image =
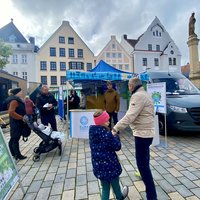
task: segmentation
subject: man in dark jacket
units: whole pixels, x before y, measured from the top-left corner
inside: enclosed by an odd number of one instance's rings
[[[48,126],[48,123],[50,123],[53,130],[53,131],[57,131],[57,126],[56,122],[55,113],[54,107],[57,106],[57,102],[54,96],[50,93],[49,92],[48,86],[44,85],[43,87],[42,85],[41,94],[37,97],[36,104],[37,107],[40,111],[41,121],[44,125]]]

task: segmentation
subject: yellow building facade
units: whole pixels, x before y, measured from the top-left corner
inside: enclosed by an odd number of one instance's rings
[[[38,77],[37,78],[37,82],[41,82],[41,83],[49,86],[50,87],[57,87],[61,85],[66,85],[66,70],[73,70],[88,71],[94,67],[94,54],[70,25],[69,21],[63,21],[62,24],[41,47],[36,56],[36,65]]]
[[[97,64],[98,64],[100,60],[102,60],[104,61],[115,68],[120,70],[129,72],[133,72],[133,59],[122,46],[118,41],[117,42],[116,36],[112,35],[110,40],[105,46],[100,53],[96,56]]]

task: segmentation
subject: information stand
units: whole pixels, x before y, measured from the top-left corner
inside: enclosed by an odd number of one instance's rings
[[[19,174],[9,150],[7,144],[4,139],[3,133],[1,127],[0,129],[0,200],[5,200],[8,196],[10,192],[17,182],[18,180],[24,195],[25,193],[24,189],[21,183]]]

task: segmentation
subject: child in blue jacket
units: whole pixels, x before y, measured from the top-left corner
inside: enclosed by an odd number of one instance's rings
[[[121,143],[118,135],[113,136],[112,133],[108,127],[109,125],[109,114],[105,111],[98,111],[94,113],[94,119],[95,125],[90,126],[89,133],[89,139],[91,151],[93,170],[94,175],[101,181],[102,189],[102,200],[109,200],[110,190],[110,186],[112,186],[114,192],[117,200],[121,200],[125,199],[128,194],[128,188],[126,185],[121,192],[119,181],[119,175],[121,174],[122,170],[119,160],[115,151],[119,151],[121,148]]]

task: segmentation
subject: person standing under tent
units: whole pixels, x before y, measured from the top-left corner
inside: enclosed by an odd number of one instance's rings
[[[118,92],[114,90],[112,86],[112,82],[111,81],[107,81],[107,85],[106,83],[108,89],[107,90],[104,94],[104,110],[106,110],[110,117],[109,122],[110,120],[109,128],[111,128],[112,118],[113,120],[114,126],[118,121],[118,115],[120,103],[120,100]]]

